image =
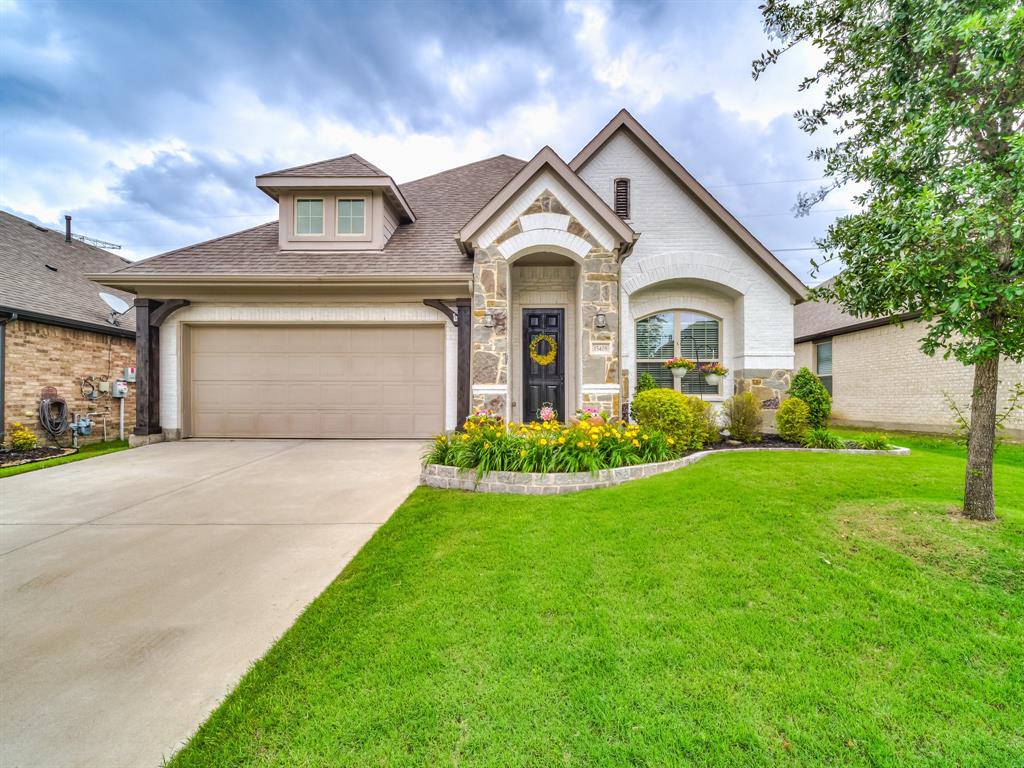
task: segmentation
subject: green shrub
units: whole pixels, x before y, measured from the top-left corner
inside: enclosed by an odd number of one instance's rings
[[[831,412],[831,399],[826,389],[819,378],[807,368],[803,367],[798,372],[794,378],[788,391],[789,394],[802,400],[807,404],[810,414],[810,424],[812,428],[827,428]]]
[[[13,422],[11,434],[11,446],[12,450],[21,452],[35,449],[38,445],[38,438],[34,433],[22,424],[18,422]]]
[[[644,391],[659,388],[657,383],[653,376],[648,372],[643,372],[638,377],[636,385],[636,393],[638,394]]]
[[[694,423],[703,446],[714,445],[721,441],[719,418],[712,404],[698,397],[687,396],[688,403],[691,409],[694,419]]]
[[[684,450],[700,450],[709,436],[709,426],[704,414],[705,404],[699,400],[669,389],[658,388],[639,393],[634,400],[633,409],[638,424],[643,428],[658,431],[674,439],[679,447]]]
[[[842,449],[846,448],[846,441],[838,435],[824,428],[813,428],[805,437],[803,441],[803,445],[808,448],[831,449]]]
[[[775,420],[778,433],[785,441],[800,443],[810,430],[810,412],[806,403],[798,397],[790,397],[783,401],[777,411]]]
[[[883,434],[869,434],[857,438],[852,441],[858,449],[867,450],[888,450],[892,448],[887,435]]]
[[[760,441],[761,403],[751,392],[744,392],[734,395],[725,401],[723,408],[727,428],[731,437],[744,443]]]

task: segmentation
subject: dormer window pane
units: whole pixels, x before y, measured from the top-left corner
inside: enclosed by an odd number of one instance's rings
[[[351,234],[365,234],[365,201],[361,199],[339,199],[337,203],[337,232],[342,235]]]
[[[297,199],[296,204],[296,234],[302,235],[311,234],[323,234],[323,199]]]

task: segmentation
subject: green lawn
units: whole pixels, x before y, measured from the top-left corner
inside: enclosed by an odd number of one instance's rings
[[[915,450],[911,457],[744,453],[710,457],[692,467],[612,489],[554,498],[514,497],[419,489],[243,681],[170,765],[175,766],[776,766],[1022,766],[1024,735],[1024,446],[1002,446],[996,472],[999,523],[982,525],[953,517],[963,476],[963,450],[937,439],[899,438]]]
[[[127,449],[129,448],[128,441],[113,440],[115,441],[99,442],[85,445],[76,453],[26,464],[17,465],[0,469],[0,478],[21,474],[49,467],[90,458]]]

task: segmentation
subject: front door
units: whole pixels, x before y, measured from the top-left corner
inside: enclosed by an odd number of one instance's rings
[[[523,309],[523,401],[522,420],[526,422],[537,419],[537,412],[546,404],[550,404],[556,411],[560,420],[565,420],[565,365],[566,351],[564,341],[564,309]]]

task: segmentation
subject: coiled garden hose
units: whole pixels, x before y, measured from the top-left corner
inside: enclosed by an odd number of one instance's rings
[[[69,428],[68,411],[65,400],[59,397],[54,399],[41,399],[39,409],[39,421],[44,430],[57,442],[57,437],[67,432]]]

